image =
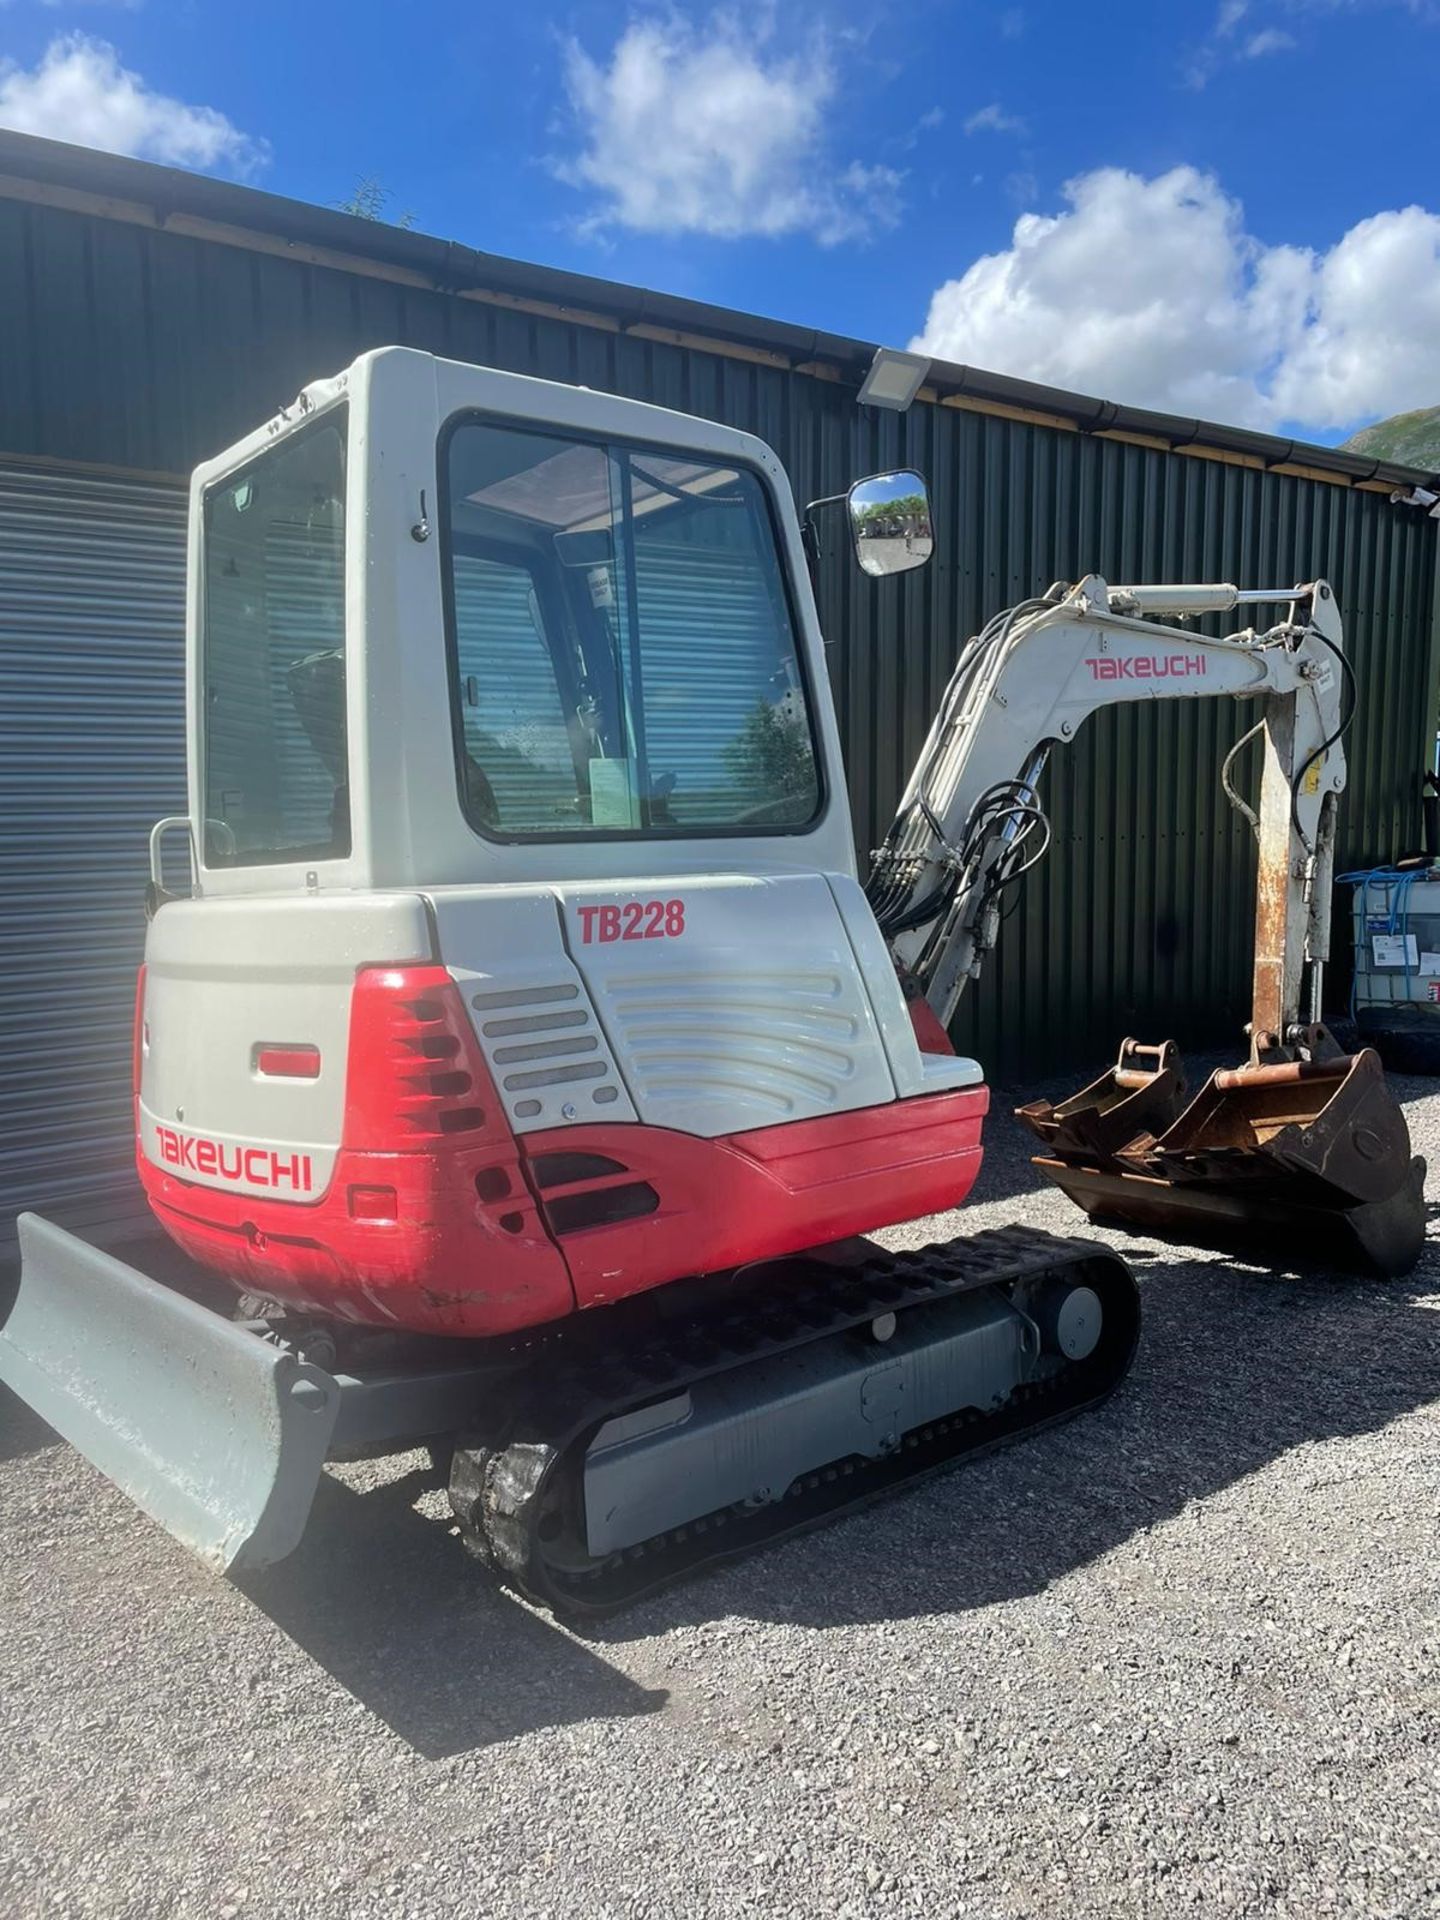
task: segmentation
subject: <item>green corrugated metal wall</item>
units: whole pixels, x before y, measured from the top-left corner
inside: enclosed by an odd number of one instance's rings
[[[1436,525],[1373,494],[921,403],[903,417],[861,411],[843,384],[81,214],[0,200],[0,453],[180,473],[242,434],[315,376],[335,371],[367,347],[391,342],[604,389],[715,417],[762,435],[784,458],[800,499],[836,491],[862,471],[912,463],[930,475],[940,542],[931,567],[903,582],[865,582],[836,550],[824,562],[821,593],[861,848],[875,844],[922,738],[959,639],[999,606],[1092,568],[1114,580],[1225,579],[1262,586],[1323,573],[1336,585],[1361,686],[1340,858],[1369,861],[1416,837],[1415,781],[1435,732]],[[1247,721],[1226,701],[1102,714],[1046,776],[1057,844],[1003,934],[1000,952],[960,1017],[955,1036],[997,1072],[1035,1072],[1096,1057],[1128,1030],[1195,1043],[1232,1034],[1246,1013],[1252,854],[1247,831],[1218,793],[1219,759]]]

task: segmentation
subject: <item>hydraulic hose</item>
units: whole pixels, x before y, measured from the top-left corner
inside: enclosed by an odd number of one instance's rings
[[[1298,800],[1305,778],[1309,772],[1346,733],[1352,722],[1358,702],[1358,688],[1353,670],[1345,654],[1323,634],[1316,631],[1316,635],[1335,657],[1343,672],[1348,700],[1346,707],[1334,730],[1307,759],[1296,778],[1291,791],[1291,818],[1293,829],[1311,854],[1314,850],[1303,833],[1298,816]]]

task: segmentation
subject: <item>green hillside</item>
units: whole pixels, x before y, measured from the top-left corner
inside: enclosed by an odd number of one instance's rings
[[[1348,450],[1426,470],[1440,470],[1440,405],[1399,414],[1361,430],[1342,444]]]

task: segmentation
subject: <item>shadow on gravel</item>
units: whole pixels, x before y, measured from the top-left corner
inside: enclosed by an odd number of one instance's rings
[[[1396,1284],[1280,1275],[1134,1242],[1125,1249],[1141,1281],[1147,1323],[1132,1376],[1104,1408],[938,1477],[826,1528],[691,1581],[575,1636],[509,1598],[467,1557],[444,1523],[417,1514],[412,1503],[436,1481],[422,1472],[362,1494],[326,1477],[303,1546],[286,1564],[240,1582],[250,1599],[351,1693],[426,1758],[445,1758],[540,1728],[659,1711],[666,1691],[644,1689],[605,1661],[603,1649],[729,1616],[827,1629],[923,1615],[948,1616],[1034,1594],[1305,1444],[1368,1433],[1440,1397],[1440,1258],[1433,1246],[1416,1275]],[[1336,1469],[1317,1462],[1314,1492]]]
[[[59,1437],[41,1418],[4,1386],[0,1386],[0,1462],[17,1459],[36,1453],[50,1446],[60,1444]]]
[[[928,1614],[950,1615],[1042,1592],[1066,1575],[1305,1444],[1364,1434],[1440,1397],[1440,1261],[1433,1245],[1418,1272],[1400,1283],[1293,1277],[1215,1263],[1137,1241],[1124,1248],[1143,1286],[1145,1323],[1134,1371],[1110,1403],[1074,1421],[937,1477],[905,1495],[654,1599],[585,1632],[591,1640],[620,1642],[731,1614],[825,1628]]]
[[[663,1709],[669,1694],[639,1686],[595,1653],[503,1593],[468,1556],[446,1527],[415,1512],[411,1503],[437,1480],[419,1472],[362,1495],[328,1475],[323,1478],[302,1546],[285,1563],[236,1580],[249,1599],[348,1691],[426,1759],[439,1759],[503,1742],[520,1734],[589,1719],[627,1717]]]

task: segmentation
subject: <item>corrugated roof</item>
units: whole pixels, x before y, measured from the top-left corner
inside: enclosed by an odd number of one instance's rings
[[[42,198],[108,217],[194,233],[215,241],[324,255],[335,265],[441,291],[544,306],[577,321],[683,337],[686,344],[718,343],[820,378],[861,380],[877,344],[641,288],[490,254],[454,242],[188,172],[0,130],[0,197]],[[1435,484],[1435,474],[1338,449],[1127,405],[936,359],[924,391],[927,399],[1007,415],[1048,419],[1057,425],[1284,470],[1302,469],[1362,485]]]

